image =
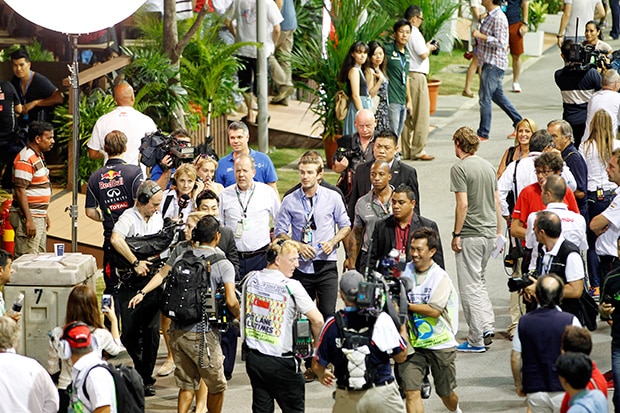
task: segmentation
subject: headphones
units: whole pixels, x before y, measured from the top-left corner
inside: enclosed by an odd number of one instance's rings
[[[59,340],[54,340],[54,346],[60,358],[64,360],[68,360],[72,357],[72,352],[70,344],[68,340],[71,340],[68,335],[70,331],[79,326],[86,326],[90,330],[91,330],[89,326],[82,322],[77,321],[69,324],[63,329],[62,335]]]
[[[137,198],[139,204],[144,205],[148,204],[149,201],[154,195],[162,190],[159,185],[156,184],[150,188],[150,190],[143,192],[138,193]]]
[[[281,239],[275,242],[276,245],[272,245],[267,252],[266,257],[268,264],[272,264],[276,261],[275,260],[279,253],[278,252],[275,248],[277,247],[281,247],[282,245],[286,240],[285,239]]]

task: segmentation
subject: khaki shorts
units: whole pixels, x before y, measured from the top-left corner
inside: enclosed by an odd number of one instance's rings
[[[203,333],[189,332],[177,329],[171,329],[169,333],[170,346],[176,366],[175,373],[176,384],[182,390],[198,390],[201,377],[205,382],[211,394],[217,394],[227,390],[227,382],[225,378],[223,367],[224,357],[221,348],[218,334],[212,331],[206,333],[206,342],[204,346],[203,357],[204,368],[200,368],[199,357],[200,340],[203,336]]]
[[[456,349],[454,348],[438,350],[432,350],[416,348],[414,354],[408,357],[406,361],[398,366],[402,389],[410,391],[421,390],[422,383],[427,366],[430,366],[433,379],[437,394],[441,397],[448,397],[457,386],[456,381],[456,371],[455,367]]]

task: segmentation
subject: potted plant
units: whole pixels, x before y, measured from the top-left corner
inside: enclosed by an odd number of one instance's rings
[[[548,4],[538,0],[530,1],[528,7],[528,31],[524,37],[524,54],[531,56],[538,56],[542,55],[544,47],[544,32],[539,30],[539,25],[545,21],[545,15],[548,10]]]
[[[394,0],[350,0],[332,2],[330,13],[332,29],[328,40],[324,44],[321,37],[322,28],[320,19],[303,22],[310,30],[304,33],[296,34],[296,43],[301,40],[291,55],[291,62],[296,77],[302,79],[295,85],[310,96],[310,110],[317,116],[313,126],[319,125],[323,127],[322,136],[326,147],[331,145],[335,151],[336,140],[342,133],[342,122],[337,119],[334,108],[334,98],[337,92],[344,89],[345,85],[338,82],[338,74],[350,47],[354,42],[359,40],[367,42],[381,38],[383,32],[391,32],[390,28],[393,24],[389,11],[395,9]],[[311,0],[307,6],[321,11],[322,1]],[[325,154],[329,165],[331,161],[330,152]]]

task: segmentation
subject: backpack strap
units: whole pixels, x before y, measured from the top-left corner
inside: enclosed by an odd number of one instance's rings
[[[338,311],[334,314],[334,316],[335,320],[341,342],[341,345],[345,346],[344,345],[345,336],[344,331],[345,326],[343,312],[342,310]]]
[[[165,215],[174,197],[174,196],[171,192],[166,198],[164,202],[164,204],[162,208],[162,217],[165,217]]]
[[[110,371],[107,363],[104,364],[98,364],[93,366],[88,369],[84,377],[82,388],[84,394],[86,398],[90,401],[90,398],[86,387],[86,383],[88,376],[92,370],[98,367],[103,367],[112,376],[114,382],[114,377],[111,371]],[[115,386],[116,388],[116,384],[115,382]]]

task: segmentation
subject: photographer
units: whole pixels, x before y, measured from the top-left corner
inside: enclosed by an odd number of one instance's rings
[[[561,309],[576,316],[583,323],[583,316],[580,307],[579,299],[584,292],[584,282],[585,274],[584,263],[577,246],[569,241],[565,240],[561,233],[562,227],[560,217],[553,212],[544,210],[538,213],[534,225],[534,233],[539,246],[539,255],[537,265],[537,274],[544,274],[555,273],[564,282],[563,293],[564,298],[560,305]],[[524,289],[525,298],[533,301],[536,290],[537,281],[535,281]]]
[[[426,153],[425,149],[430,125],[430,101],[426,77],[430,69],[429,54],[437,55],[439,51],[439,43],[435,40],[426,41],[419,29],[424,19],[422,10],[419,6],[413,5],[408,7],[405,13],[405,19],[411,23],[412,29],[407,44],[407,50],[411,57],[407,82],[407,93],[410,97],[407,113],[401,138],[402,160],[412,160],[433,161],[435,157]]]
[[[306,344],[304,351],[310,351],[309,344],[313,338],[316,344],[323,324],[323,317],[300,282],[291,278],[295,269],[299,264],[299,249],[295,241],[279,240],[271,243],[267,256],[268,268],[253,272],[247,277],[243,285],[241,321],[241,335],[244,341],[246,368],[252,388],[252,402],[254,411],[274,412],[274,398],[283,412],[304,412],[305,388],[295,343],[301,338]],[[304,332],[308,335],[302,338],[300,334],[294,335],[294,325],[304,324],[306,328],[308,321],[311,326]],[[296,319],[296,313],[304,314],[307,318]],[[280,326],[277,330],[273,327],[276,323]]]
[[[157,164],[152,167],[150,179],[158,183],[159,186],[166,189],[170,188],[171,177],[173,177],[176,169],[174,165],[179,162],[181,162],[181,160],[175,158],[174,154],[168,152]],[[177,144],[184,146],[191,146],[191,139],[189,133],[183,129],[176,129],[170,134],[170,138],[175,139]]]
[[[434,257],[441,246],[438,231],[427,227],[423,227],[413,232],[409,246],[411,259],[401,276],[409,279],[412,287],[408,292],[409,334],[410,347],[406,361],[398,366],[401,386],[405,391],[408,413],[424,411],[422,403],[421,387],[427,368],[431,367],[437,393],[448,410],[460,412],[458,396],[454,391],[456,387],[455,366],[457,344],[455,334],[458,321],[458,301],[457,294],[448,274],[434,262]],[[423,329],[429,334],[416,334]],[[483,346],[480,350],[485,351]]]
[[[331,386],[336,382],[335,402],[332,412],[376,411],[405,412],[405,407],[394,380],[390,363],[390,357],[400,364],[405,361],[407,353],[407,335],[405,325],[401,326],[400,333],[390,317],[384,312],[379,313],[378,317],[361,312],[356,305],[360,282],[365,280],[358,271],[347,271],[342,276],[340,282],[340,295],[346,307],[328,319],[318,340],[319,344],[312,362],[312,367],[322,385]],[[353,374],[351,358],[361,361],[363,357],[364,363],[356,364],[359,375]],[[334,366],[332,371],[327,369],[330,362]],[[356,349],[355,342],[360,344]]]
[[[204,326],[207,331],[201,331],[204,318],[199,322],[185,325],[177,321],[172,322],[170,332],[170,346],[176,366],[175,378],[180,390],[178,396],[178,412],[188,413],[194,396],[199,389],[201,379],[205,381],[208,389],[207,402],[208,411],[215,413],[222,411],[224,392],[227,388],[223,365],[224,358],[220,346],[219,331],[208,323]],[[200,220],[192,232],[192,244],[182,243],[173,250],[167,262],[148,284],[135,294],[128,307],[138,309],[146,294],[158,289],[180,260],[184,259],[184,252],[189,251],[206,262],[210,260],[208,268],[212,291],[216,291],[220,285],[224,287],[226,305],[234,318],[239,316],[239,304],[235,292],[235,270],[231,262],[224,258],[218,259],[217,255],[224,255],[217,247],[220,239],[219,222],[215,217],[207,215]],[[204,353],[197,347],[203,336],[205,341]],[[204,358],[204,366],[208,364],[210,368],[202,367]]]
[[[374,160],[373,151],[373,144],[375,136],[376,120],[371,110],[367,109],[363,109],[357,112],[354,123],[357,132],[351,135],[346,135],[338,139],[338,147],[333,157],[332,170],[340,175],[337,185],[345,196],[345,203],[348,203],[351,195],[352,185],[357,166],[364,162]]]
[[[559,88],[561,92],[563,100],[563,110],[562,119],[566,120],[572,126],[575,147],[579,148],[581,142],[584,135],[586,124],[588,102],[592,97],[594,93],[602,88],[602,79],[600,74],[597,69],[590,66],[584,67],[580,59],[579,45],[577,45],[571,40],[566,40],[562,43],[561,50],[561,55],[565,63],[565,67],[556,71],[554,76],[556,84]]]

